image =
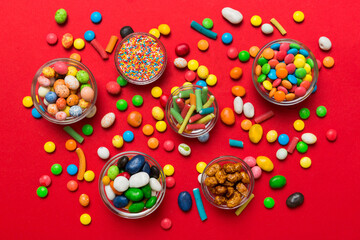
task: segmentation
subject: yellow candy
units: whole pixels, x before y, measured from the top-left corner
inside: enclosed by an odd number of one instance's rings
[[[158,29],[154,28],[150,30],[149,33],[153,35],[157,38],[161,37],[160,36],[160,33]]]
[[[24,97],[22,101],[24,106],[28,108],[33,106],[33,102],[31,96],[28,96]]]
[[[102,183],[105,185],[109,185],[111,180],[108,176],[104,176],[102,179]]]
[[[297,12],[294,12],[293,17],[294,21],[299,23],[304,21],[304,17],[305,17],[303,12],[299,11],[295,11]]]
[[[87,108],[90,104],[91,103],[84,100],[85,99],[80,99],[79,104],[79,106],[83,109]]]
[[[155,106],[152,110],[152,116],[157,120],[163,120],[164,116],[164,112],[161,108],[156,106],[156,108]]]
[[[159,32],[164,35],[166,35],[170,34],[170,29],[169,25],[165,24],[160,24],[158,27]]]
[[[44,145],[44,149],[47,153],[51,153],[55,151],[56,147],[54,143],[50,141],[46,142]]]
[[[210,74],[206,79],[206,82],[208,86],[214,86],[217,82],[217,78],[214,74]]]
[[[83,39],[79,38],[75,39],[75,40],[73,44],[75,49],[80,50],[84,48],[85,47],[85,43]]]
[[[164,121],[158,121],[155,126],[156,126],[156,130],[159,132],[164,132],[166,130],[167,126],[166,122]]]
[[[168,176],[172,176],[174,173],[174,167],[172,165],[168,164],[164,166],[163,169],[165,175]]]
[[[70,112],[69,114],[70,107],[68,106],[67,105],[63,111],[66,113],[67,117],[70,117]]]
[[[187,85],[192,86],[192,83],[190,82],[186,82],[182,85],[184,86]]]
[[[174,86],[171,90],[171,94],[176,91],[179,87],[178,86]]]
[[[251,24],[256,27],[260,26],[262,22],[262,20],[260,16],[256,15],[255,15],[251,17]]]
[[[268,157],[264,156],[259,156],[256,158],[256,162],[259,167],[263,170],[267,172],[271,172],[274,168],[274,166],[272,162]]]
[[[275,142],[278,136],[278,134],[275,130],[271,130],[267,133],[266,138],[269,143],[271,143]]]
[[[269,91],[272,89],[272,84],[269,80],[265,80],[263,83],[264,88]]]
[[[206,79],[209,75],[209,71],[207,67],[202,65],[198,67],[197,72],[198,75],[200,79]]]
[[[307,81],[312,82],[313,78],[312,78],[311,74],[306,74],[306,76],[302,79],[305,81]]]
[[[296,54],[298,55],[295,55],[294,60],[297,59],[301,58],[302,59],[305,61],[306,60],[304,56],[305,55],[300,54]]]
[[[95,177],[95,173],[93,171],[89,170],[84,173],[84,177],[85,181],[89,182],[93,181]]]
[[[257,124],[253,124],[255,125],[252,125],[249,131],[249,138],[251,142],[257,144],[261,139],[263,134],[263,130],[261,126],[262,125]]]
[[[304,129],[305,125],[303,121],[299,119],[297,120],[293,123],[293,125],[295,130],[298,131],[302,131]]]
[[[76,68],[74,66],[70,66],[68,67],[68,71],[67,75],[69,75],[76,76],[77,72],[78,72]]]
[[[89,225],[91,222],[91,216],[89,214],[85,213],[81,215],[80,218],[80,222],[84,225]]]
[[[309,74],[311,71],[311,66],[307,63],[305,63],[304,68],[305,69],[307,74]]]
[[[153,87],[151,91],[151,95],[155,98],[159,98],[162,94],[162,89],[160,87],[156,86],[154,87]]]
[[[124,143],[123,138],[119,135],[115,135],[112,140],[112,143],[115,148],[120,148],[122,147]]]
[[[39,99],[37,94],[36,96],[36,100],[39,104]]]
[[[197,61],[193,59],[188,62],[188,66],[189,70],[196,71],[198,69],[199,65],[198,61]]]
[[[300,163],[301,167],[305,168],[305,169],[310,167],[312,163],[311,159],[308,157],[303,157],[302,159],[301,157]]]
[[[203,172],[207,165],[205,162],[199,162],[198,164],[197,162],[196,169],[200,174],[203,173]]]
[[[297,68],[303,68],[305,65],[305,60],[301,58],[298,58],[294,60],[294,64],[296,67]]]

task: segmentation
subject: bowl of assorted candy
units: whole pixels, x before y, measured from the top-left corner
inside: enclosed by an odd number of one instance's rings
[[[249,166],[242,160],[234,156],[221,156],[211,161],[204,170],[201,177],[201,185],[202,191],[206,199],[213,205],[222,209],[234,209],[239,207],[244,204],[248,200],[252,193],[254,188],[254,176]]]
[[[126,152],[120,153],[110,159],[105,165],[100,173],[99,186],[99,191],[102,199],[107,208],[112,212],[117,215],[124,218],[133,219],[141,218],[149,215],[159,207],[163,200],[166,190],[166,185],[164,172],[158,162],[148,155],[137,151],[128,151]]]
[[[219,115],[219,110],[216,99],[208,89],[208,87],[199,86],[197,85],[187,84],[175,90],[168,99],[166,106],[165,113],[167,121],[174,131],[185,137],[192,138],[197,138],[211,131],[217,122]]]
[[[261,96],[268,101],[275,104],[285,106],[289,106],[297,104],[308,98],[315,89],[318,78],[319,71],[316,59],[313,53],[301,42],[291,39],[280,39],[270,42],[263,47],[262,47],[254,60],[252,68],[252,77],[255,87]]]
[[[138,85],[145,85],[153,82],[160,78],[165,70],[167,62],[167,55],[165,47],[159,39],[152,35],[147,33],[138,32],[130,34],[123,39],[118,45],[115,51],[114,58],[116,69],[121,76],[129,82]]]
[[[96,109],[95,104],[97,97],[97,86],[94,77],[88,68],[83,64],[75,60],[67,58],[57,58],[46,63],[38,70],[33,79],[31,89],[31,95],[36,109],[40,114],[43,117],[52,123],[64,125],[71,124],[79,121],[90,114]]]

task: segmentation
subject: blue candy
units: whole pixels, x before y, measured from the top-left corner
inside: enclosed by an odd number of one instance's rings
[[[86,31],[84,35],[84,39],[89,42],[93,40],[95,37],[95,33],[91,30],[87,30],[89,31]]]
[[[76,105],[71,107],[70,106],[69,114],[74,117],[77,117],[81,115],[82,113],[82,108],[80,106]]]
[[[274,50],[279,50],[280,46],[280,45],[281,44],[277,43],[270,46],[270,48]]]
[[[284,146],[288,144],[289,142],[289,136],[285,134],[281,134],[278,138],[278,140],[279,144]]]
[[[233,147],[243,148],[243,142],[238,140],[229,139],[229,145]]]
[[[72,176],[76,174],[77,174],[78,170],[78,167],[76,165],[72,164],[71,164],[69,165],[68,165],[67,169],[67,173]]]
[[[192,205],[192,199],[190,193],[186,191],[184,191],[180,193],[178,197],[178,204],[181,210],[185,212],[189,211],[191,209]]]
[[[128,206],[126,205],[130,202],[129,201],[125,196],[121,195],[120,196],[116,196],[113,201],[114,206],[117,208],[124,208],[122,207]]]
[[[143,167],[141,171],[144,172],[145,172],[150,175],[150,165],[146,162],[145,162]]]
[[[49,91],[45,96],[45,100],[49,103],[55,103],[58,97],[57,96],[55,92],[51,91]]]
[[[207,85],[206,81],[202,80],[200,80],[196,82],[196,85],[204,87],[208,86]]]
[[[304,55],[305,58],[309,56],[308,50],[307,52],[305,49],[300,49],[299,53],[303,55]]]
[[[131,131],[125,131],[123,134],[123,140],[126,142],[132,142],[134,138],[134,133]]]
[[[143,167],[145,163],[145,159],[144,156],[140,155],[136,155],[127,163],[125,167],[125,171],[132,175],[140,171]]]
[[[94,23],[99,23],[102,19],[102,15],[98,12],[93,12],[91,15],[91,21]]]
[[[208,108],[204,108],[199,111],[199,114],[202,115],[206,115],[214,112],[214,107],[210,107]]]
[[[201,197],[200,192],[198,188],[194,188],[193,191],[194,196],[195,200],[199,215],[202,221],[206,220],[207,218],[207,217],[203,204]]]
[[[289,74],[287,77],[289,81],[293,84],[297,84],[297,78],[293,75]]]
[[[40,113],[38,112],[36,108],[33,108],[32,111],[32,115],[33,117],[38,119],[42,117]],[[42,111],[43,109],[41,105],[40,108],[42,108]]]
[[[277,79],[276,72],[276,70],[274,69],[270,69],[270,71],[267,76],[272,80],[273,80]]]
[[[231,34],[229,33],[225,33],[221,36],[223,37],[221,38],[223,43],[226,44],[230,44],[232,42],[233,38]]]
[[[204,143],[208,141],[210,136],[209,133],[205,133],[205,134],[198,137],[198,141]]]
[[[295,48],[292,48],[288,50],[287,53],[288,54],[293,54],[295,56],[298,52],[299,51]]]
[[[315,93],[317,89],[317,85],[316,84],[312,92],[313,93]]]

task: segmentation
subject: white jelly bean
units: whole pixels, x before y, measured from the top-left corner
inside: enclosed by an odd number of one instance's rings
[[[110,154],[109,150],[105,147],[100,147],[99,149],[98,147],[97,153],[100,158],[105,160],[109,158]]]
[[[152,190],[151,192],[151,196],[157,196],[157,192]]]
[[[145,172],[140,172],[135,174],[134,174],[130,177],[129,182],[131,188],[139,188],[144,186],[148,184],[149,182],[149,175]]]
[[[105,193],[108,199],[111,201],[115,198],[115,194],[110,186],[111,185],[106,185],[105,188]]]
[[[38,94],[40,98],[41,97],[44,98],[46,94],[50,91],[50,88],[48,87],[44,87],[40,86],[38,90]]]
[[[319,46],[322,50],[327,51],[331,49],[332,45],[332,44],[329,38],[328,38],[324,36],[323,36],[319,38]]]
[[[285,160],[288,155],[288,153],[286,149],[284,148],[280,148],[276,153],[276,155],[277,159],[281,160]]]
[[[226,7],[222,9],[222,16],[231,23],[234,24],[240,24],[243,19],[243,18],[242,14],[238,11],[229,7]]]
[[[249,102],[248,102],[243,105],[243,109],[244,115],[248,118],[253,118],[255,113],[254,106]]]
[[[152,190],[157,192],[161,191],[162,187],[158,180],[154,178],[150,178],[149,183],[150,181],[150,186]]]
[[[47,107],[49,104],[44,97],[43,102]]]
[[[234,110],[237,114],[241,114],[243,110],[243,99],[242,101],[241,97],[237,96],[234,100]]]
[[[95,105],[94,105],[91,111],[87,116],[86,114],[86,118],[90,118],[94,117],[97,111],[97,109]]]
[[[108,113],[102,118],[101,122],[101,126],[104,128],[108,128],[113,125],[113,124],[115,120],[115,114],[111,112],[109,113]]]
[[[188,144],[183,143],[179,144],[178,149],[179,153],[184,156],[189,156],[191,153],[191,148],[187,145]]]
[[[274,29],[270,24],[266,23],[262,25],[261,28],[262,32],[267,35],[273,33]]]
[[[202,174],[199,174],[198,177],[198,181],[201,185]]]
[[[187,67],[187,61],[183,58],[179,58],[181,57],[177,58],[174,60],[174,65],[178,68],[183,68]]]
[[[129,181],[126,177],[122,176],[119,176],[115,178],[113,187],[118,191],[121,192],[125,192],[129,187],[130,186]]]
[[[305,142],[307,144],[315,144],[317,140],[317,138],[314,134],[310,133],[305,133],[303,134],[302,134],[301,138],[303,142]]]

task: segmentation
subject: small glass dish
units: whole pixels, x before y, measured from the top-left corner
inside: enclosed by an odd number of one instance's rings
[[[226,209],[226,210],[239,208],[241,206],[248,200],[252,193],[254,189],[254,186],[255,182],[253,174],[249,166],[241,159],[237,157],[233,156],[221,156],[219,157],[214,159],[206,166],[201,177],[201,188],[204,195],[207,200],[208,201],[213,205],[221,209]],[[214,202],[215,198],[214,194],[210,192],[208,186],[206,186],[204,182],[207,177],[206,172],[212,165],[216,164],[216,163],[220,164],[222,166],[227,163],[240,163],[244,172],[247,173],[249,177],[250,183],[246,184],[243,184],[247,187],[248,191],[248,194],[244,197],[242,198],[240,203],[237,205],[231,208],[224,204],[222,205],[218,205]]]
[[[316,59],[314,55],[307,46],[300,42],[292,39],[279,39],[270,42],[261,48],[254,60],[252,67],[252,77],[253,83],[256,89],[261,96],[268,101],[274,104],[282,106],[289,106],[297,104],[303,101],[310,96],[316,86],[318,80],[318,76],[319,72],[317,63]],[[292,100],[284,100],[280,102],[275,100],[274,97],[270,97],[269,94],[270,90],[266,90],[262,84],[258,82],[258,77],[256,74],[256,70],[257,64],[259,60],[263,55],[264,49],[269,48],[275,44],[281,44],[283,43],[296,44],[300,46],[300,49],[303,49],[307,51],[309,55],[307,58],[310,58],[312,61],[314,66],[311,70],[312,76],[312,80],[310,85],[303,96],[295,98]],[[269,77],[265,78],[272,83]],[[288,89],[290,94],[291,89]]]
[[[216,116],[215,117],[205,124],[205,129],[199,129],[190,131],[192,132],[184,131],[182,133],[178,133],[179,127],[178,129],[179,124],[170,112],[170,110],[173,106],[173,98],[174,96],[178,96],[180,92],[189,90],[193,90],[195,92],[196,89],[203,89],[203,87],[198,85],[187,84],[181,87],[180,87],[173,92],[168,99],[167,103],[166,104],[165,113],[166,119],[172,129],[176,132],[182,136],[189,138],[196,138],[205,134],[211,131],[215,125],[218,120],[219,116],[219,110],[216,98],[214,100],[210,107],[214,107],[214,112],[212,113]],[[212,94],[208,89],[207,97],[209,98]]]
[[[167,53],[165,48],[163,44],[159,39],[152,35],[148,33],[140,32],[130,34],[123,39],[118,45],[115,51],[114,58],[115,66],[119,74],[125,79],[129,82],[136,85],[146,85],[151,83],[159,79],[165,71],[167,63]],[[129,72],[124,72],[120,65],[132,66],[126,61],[130,51],[127,51],[126,58],[122,58],[119,56],[123,53],[122,49],[125,44],[130,44],[132,39],[139,41],[138,39],[145,39],[149,40],[152,45],[152,49],[157,48],[160,54],[159,59],[161,63],[160,67],[154,75],[150,77],[144,77],[144,74],[136,78],[130,77],[130,73],[134,72],[133,70],[129,70]],[[140,49],[143,50],[146,48],[143,45],[137,44]],[[121,59],[124,59],[125,63],[122,63]],[[148,62],[145,58],[143,62]],[[157,66],[156,64],[152,64],[152,66]],[[138,59],[139,54],[136,53]]]
[[[118,154],[114,156],[105,164],[100,173],[98,186],[100,195],[102,200],[108,209],[116,215],[124,218],[131,219],[135,219],[142,218],[149,215],[155,211],[161,204],[164,198],[166,190],[166,185],[165,176],[161,166],[157,161],[150,156],[144,153],[136,151],[127,151]],[[128,156],[130,159],[136,155],[140,155],[144,156],[145,160],[150,166],[150,167],[155,166],[160,170],[160,175],[158,180],[162,187],[161,191],[157,192],[157,201],[153,207],[149,209],[146,209],[140,212],[136,213],[130,213],[127,209],[123,208],[116,208],[113,204],[107,197],[105,191],[105,186],[102,181],[103,177],[107,175],[107,172],[110,167],[117,164],[118,159],[123,156]]]
[[[89,69],[82,63],[72,59],[68,58],[58,58],[50,61],[41,66],[34,76],[31,87],[31,94],[34,106],[39,113],[43,117],[47,120],[53,123],[63,125],[67,125],[72,124],[81,120],[86,117],[90,113],[91,113],[95,105],[97,98],[97,87],[95,79],[93,75]],[[38,94],[38,90],[40,86],[38,82],[38,78],[43,75],[42,70],[46,67],[53,67],[56,62],[64,62],[69,67],[71,66],[76,68],[78,71],[83,70],[87,72],[89,76],[89,80],[88,83],[94,91],[94,97],[90,104],[87,108],[83,109],[81,115],[77,117],[68,117],[64,120],[58,120],[52,115],[47,112],[47,107],[44,102],[45,98],[40,97]],[[38,103],[37,98],[39,101]]]

